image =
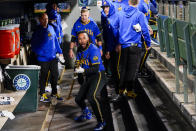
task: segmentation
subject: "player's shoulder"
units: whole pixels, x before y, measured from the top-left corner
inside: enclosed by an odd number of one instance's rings
[[[53,26],[48,24],[47,30],[51,32],[55,32]]]
[[[81,17],[80,17],[75,21],[74,26],[80,25],[81,23]]]
[[[89,47],[89,49],[91,52],[95,51],[99,49],[96,45],[91,43]]]
[[[89,49],[92,50],[97,50],[98,48],[96,45],[91,43],[89,46]]]
[[[92,25],[97,25],[95,21],[94,22],[93,18],[89,17],[90,21],[89,24]]]

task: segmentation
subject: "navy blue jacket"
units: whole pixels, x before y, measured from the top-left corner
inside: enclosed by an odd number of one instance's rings
[[[110,6],[110,8],[108,16],[107,17],[102,9],[101,14],[101,23],[103,31],[103,38],[106,45],[106,51],[109,51],[110,52],[114,50],[116,45],[118,44],[118,30],[112,27],[114,27],[114,21],[117,16],[115,12],[115,9],[114,5],[113,5],[109,2],[108,2]]]

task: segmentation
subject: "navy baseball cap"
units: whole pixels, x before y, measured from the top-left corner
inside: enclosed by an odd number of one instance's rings
[[[91,10],[87,7],[85,6],[80,9],[82,10]]]

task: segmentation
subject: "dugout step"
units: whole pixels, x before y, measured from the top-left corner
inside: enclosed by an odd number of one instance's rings
[[[164,90],[170,98],[171,101],[177,106],[179,110],[192,126],[196,129],[196,124],[193,119],[196,114],[196,113],[193,108],[195,103],[193,93],[193,84],[194,86],[193,76],[192,76],[188,74],[188,102],[186,105],[184,101],[183,86],[182,79],[183,81],[183,68],[181,65],[179,69],[180,71],[180,93],[176,93],[175,73],[175,58],[168,58],[165,52],[161,52],[159,47],[153,47],[151,56],[147,62],[147,67],[154,72],[156,80],[158,81],[161,86],[159,87]],[[164,73],[163,71],[164,69]]]

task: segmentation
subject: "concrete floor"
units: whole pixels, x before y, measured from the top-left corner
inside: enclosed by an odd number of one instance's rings
[[[46,110],[44,111],[38,111],[34,113],[27,113],[14,115],[17,117],[13,120],[8,120],[2,129],[2,131],[23,131],[21,130],[28,131],[39,131],[41,129],[43,121],[44,121],[46,114],[47,111]]]
[[[72,93],[72,98],[68,100],[66,99],[70,90],[70,86],[72,81],[71,74],[72,73],[71,71],[67,71],[64,76],[61,86],[62,86],[61,95],[64,96],[64,102],[60,102],[56,105],[53,117],[49,127],[49,130],[52,131],[56,130],[61,131],[84,131],[93,130],[94,126],[95,128],[96,122],[95,117],[92,119],[85,122],[78,123],[74,121],[74,118],[79,115],[81,114],[81,112],[80,108],[76,105],[74,97],[77,93],[79,88],[79,85],[76,79]]]
[[[62,101],[58,102],[56,106],[52,106],[51,107],[49,103],[45,103],[39,102],[38,112],[28,113],[15,114],[16,118],[13,120],[8,120],[2,129],[2,131],[20,131],[22,130],[27,131],[31,131],[48,130],[52,131],[56,130],[61,131],[84,131],[93,130],[93,129],[97,123],[96,123],[95,117],[92,117],[94,118],[85,122],[77,123],[73,120],[76,116],[80,115],[81,111],[79,107],[75,104],[74,97],[76,95],[79,88],[79,85],[76,81],[72,92],[72,98],[68,100],[66,99],[69,92],[72,79],[73,70],[66,70],[60,85],[61,89],[61,96],[63,96],[64,100],[65,101]]]

